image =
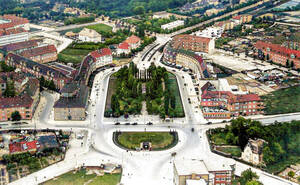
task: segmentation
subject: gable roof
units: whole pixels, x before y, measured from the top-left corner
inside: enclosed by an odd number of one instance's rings
[[[0,29],[0,36],[12,35],[15,34],[24,33],[29,32],[24,29],[19,27],[20,28],[6,29]]]
[[[39,47],[23,51],[21,54],[23,56],[27,58],[29,58],[42,55],[52,53],[57,53],[56,47],[53,45],[46,45],[48,46]]]
[[[10,108],[15,107],[31,107],[33,100],[28,94],[24,94],[23,96],[9,97],[1,97],[0,100],[0,109]]]
[[[101,35],[96,31],[92,29],[85,28],[79,32],[80,37],[81,36],[84,36],[92,38],[101,37]]]
[[[123,42],[119,44],[118,48],[121,49],[128,50],[130,46],[129,45],[127,42]]]
[[[278,44],[268,43],[270,42],[257,41],[257,43],[255,45],[256,48],[261,49],[268,48],[271,50],[269,51],[275,52],[281,55],[287,55],[291,56],[292,54],[295,55],[296,58],[300,58],[300,51],[291,49],[289,48],[287,48]]]
[[[20,17],[18,17],[14,15],[7,15],[9,14],[1,16],[0,15],[0,19],[8,20],[7,21],[7,23],[4,23],[0,24],[0,29],[5,29],[12,28],[16,26],[21,25],[28,23],[29,23],[28,19]]]
[[[134,35],[131,36],[124,41],[126,42],[130,45],[131,44],[135,44],[139,42],[140,42],[141,39],[138,37]]]
[[[93,51],[89,54],[95,59],[99,58],[106,55],[112,55],[112,53],[110,49],[108,48],[101,48],[103,49]]]
[[[30,40],[22,42],[13,43],[5,45],[1,47],[0,48],[5,51],[7,52],[20,50],[23,49],[29,48],[36,47],[38,46],[38,42],[42,41],[39,39],[35,40]]]

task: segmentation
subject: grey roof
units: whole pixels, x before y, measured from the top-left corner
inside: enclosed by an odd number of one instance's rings
[[[82,84],[78,87],[79,89],[78,93],[73,97],[62,97],[57,101],[55,103],[54,108],[84,108],[86,107],[89,91],[88,87],[85,85]],[[77,89],[77,88],[75,89],[76,91]]]

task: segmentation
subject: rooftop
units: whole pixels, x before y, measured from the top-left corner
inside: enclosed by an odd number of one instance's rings
[[[9,30],[4,29],[0,29],[0,36],[3,36],[16,34],[28,32],[24,29],[19,27],[20,28],[7,29]]]
[[[204,160],[192,159],[177,159],[174,161],[176,169],[178,173],[178,175],[183,175],[200,174],[209,174],[205,165],[203,161]]]
[[[129,37],[124,41],[126,42],[130,45],[131,44],[135,44],[139,42],[140,42],[141,39],[138,37],[134,35],[133,35]]]
[[[125,42],[120,43],[118,48],[121,49],[128,50],[130,46],[129,45],[128,43],[124,41]]]
[[[29,58],[42,55],[52,53],[56,53],[57,51],[55,46],[53,45],[46,45],[48,46],[39,47],[23,51],[21,54],[23,56],[27,58]]]
[[[0,100],[0,109],[10,108],[15,107],[31,107],[33,100],[28,94],[24,94],[23,96],[9,97],[1,97]]]
[[[0,16],[0,19],[5,20],[7,20],[7,22],[0,24],[0,29],[5,29],[12,28],[16,26],[21,25],[28,23],[29,23],[28,19],[20,17],[13,15],[2,15],[4,16]]]
[[[42,41],[40,40],[28,40],[30,41],[19,42],[5,45],[0,47],[0,49],[1,49],[7,52],[20,50],[23,49],[29,48],[36,47],[38,46],[38,42]]]
[[[81,84],[78,88],[74,88],[74,90],[78,89],[79,87],[79,92],[77,93],[75,97],[68,98],[66,97],[62,97],[57,101],[55,102],[54,107],[55,108],[85,108],[87,101],[89,91],[87,86]]]
[[[106,55],[112,55],[112,53],[110,49],[108,48],[105,48],[97,50],[91,52],[90,54],[92,57],[96,59],[102,57]]]

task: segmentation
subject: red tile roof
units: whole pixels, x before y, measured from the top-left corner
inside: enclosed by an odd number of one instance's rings
[[[174,49],[178,49],[185,48],[186,45],[193,43],[204,43],[208,44],[209,43],[211,39],[209,38],[197,36],[185,34],[181,34],[183,35],[176,35],[172,40],[172,46]]]
[[[37,141],[35,140],[33,141],[28,142],[24,141],[14,143],[10,143],[9,146],[9,148],[10,154],[18,152],[24,152],[32,150],[37,149]]]
[[[1,97],[0,100],[0,109],[10,108],[21,107],[31,107],[33,100],[28,94],[24,94],[23,96],[9,97],[5,97],[7,98]]]
[[[90,53],[90,54],[93,58],[97,58],[107,55],[112,55],[112,53],[110,49],[108,48],[102,48],[104,49],[96,50]]]
[[[131,36],[124,41],[126,42],[130,45],[131,44],[135,44],[139,42],[140,42],[141,39],[138,37],[134,35]]]
[[[231,92],[227,91],[204,91],[206,92],[202,94],[201,97],[203,99],[219,98],[221,97],[232,98],[234,96]]]
[[[260,49],[269,48],[271,52],[277,52],[275,53],[283,55],[287,55],[291,56],[292,54],[295,55],[296,58],[300,58],[300,51],[287,48],[278,44],[268,43],[270,42],[257,41],[257,43],[255,45],[256,48]]]
[[[18,27],[20,28],[6,29],[0,29],[0,36],[4,36],[9,35],[22,33],[27,32],[25,29]]]
[[[37,40],[32,40],[21,42],[13,43],[2,46],[0,46],[0,48],[1,48],[7,52],[11,51],[15,51],[28,48],[36,47],[38,46],[38,42],[43,41],[39,39]]]
[[[240,20],[242,16],[240,15],[235,16],[231,17],[236,20]]]
[[[246,94],[242,95],[236,95],[236,102],[248,102],[255,101],[259,101],[262,99],[256,94]]]
[[[38,56],[50,53],[57,53],[56,47],[53,45],[47,45],[49,46],[45,46],[31,49],[23,51],[20,55],[25,56],[23,57],[30,58],[36,56]]]
[[[4,16],[0,16],[0,19],[5,19],[10,21],[11,22],[7,23],[0,24],[0,29],[4,29],[13,28],[16,26],[21,25],[28,23],[29,23],[28,19],[20,17],[18,17],[14,15],[2,15]]]
[[[125,42],[120,43],[119,45],[119,49],[121,49],[128,50],[130,46],[129,45],[128,43],[124,41]]]
[[[229,91],[204,91],[204,92],[201,96],[202,99],[220,98],[224,98],[228,99],[229,104],[230,103],[241,102],[246,102],[259,101],[261,100],[259,96],[257,94],[253,94],[235,95],[233,94]]]

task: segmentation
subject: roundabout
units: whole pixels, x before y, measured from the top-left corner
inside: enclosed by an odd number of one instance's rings
[[[137,151],[143,150],[156,151],[160,151],[169,149],[175,146],[178,142],[178,136],[177,132],[173,131],[169,131],[171,132],[114,132],[113,135],[113,140],[115,144],[121,148],[128,150]]]

